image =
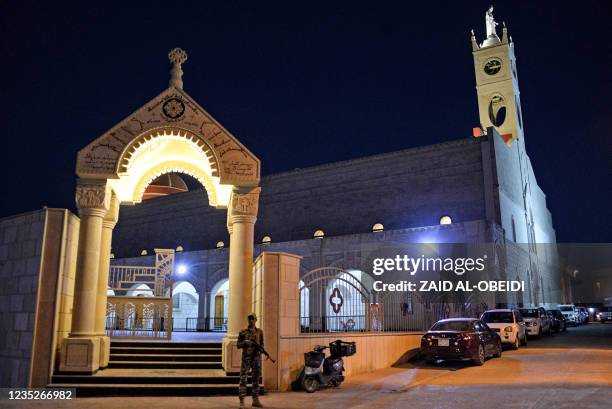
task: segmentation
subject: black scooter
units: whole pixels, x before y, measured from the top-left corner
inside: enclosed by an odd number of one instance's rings
[[[356,347],[355,342],[346,342],[337,340],[329,344],[330,355],[326,357],[324,351],[328,347],[320,345],[315,346],[313,350],[304,354],[305,365],[300,375],[299,381],[301,386],[306,392],[311,393],[315,392],[321,387],[339,387],[344,380],[343,372],[344,368],[343,356],[352,356],[356,351]]]

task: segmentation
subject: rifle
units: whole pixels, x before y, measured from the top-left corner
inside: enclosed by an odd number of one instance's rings
[[[268,359],[273,363],[277,362],[273,359],[271,357],[267,351],[259,344],[255,341],[251,341],[254,346],[259,350],[259,352],[265,356],[266,356],[266,359]]]

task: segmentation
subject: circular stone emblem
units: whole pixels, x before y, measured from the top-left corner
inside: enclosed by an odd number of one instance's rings
[[[167,118],[172,120],[176,120],[180,118],[184,114],[185,110],[185,105],[180,99],[176,98],[172,98],[165,101],[162,107],[163,113]]]

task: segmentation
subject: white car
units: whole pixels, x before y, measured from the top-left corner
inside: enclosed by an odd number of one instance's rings
[[[495,309],[486,311],[482,315],[480,320],[484,322],[500,336],[502,343],[512,344],[513,349],[518,349],[519,345],[526,346],[527,344],[527,337],[525,323],[524,319],[519,311],[515,309]]]
[[[529,336],[535,336],[539,338],[544,334],[551,335],[551,328],[550,321],[545,311],[542,307],[537,307],[535,308],[523,308],[519,309],[520,312],[524,319],[526,331]]]
[[[580,320],[577,312],[576,311],[576,307],[572,304],[567,304],[565,305],[559,305],[559,309],[567,321],[567,324],[572,326],[576,326],[580,324]]]

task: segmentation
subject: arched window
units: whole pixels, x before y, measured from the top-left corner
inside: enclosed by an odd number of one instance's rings
[[[141,256],[145,256],[149,254],[148,253],[147,250],[142,250],[141,252]]]
[[[383,224],[379,223],[377,223],[372,226],[372,232],[381,232],[385,229],[384,228]]]
[[[271,237],[269,236],[264,236],[262,239],[262,244],[270,244],[271,242]]]
[[[216,247],[217,249],[224,248],[225,245],[223,241],[219,241],[216,243]]]
[[[450,216],[446,215],[445,215],[440,218],[440,225],[448,225],[452,224],[452,220]]]
[[[313,235],[313,238],[320,239],[322,239],[325,235],[324,231],[320,229],[319,229],[315,231]]]
[[[182,246],[180,244],[178,247],[177,245],[176,252],[182,252],[184,250]]]

